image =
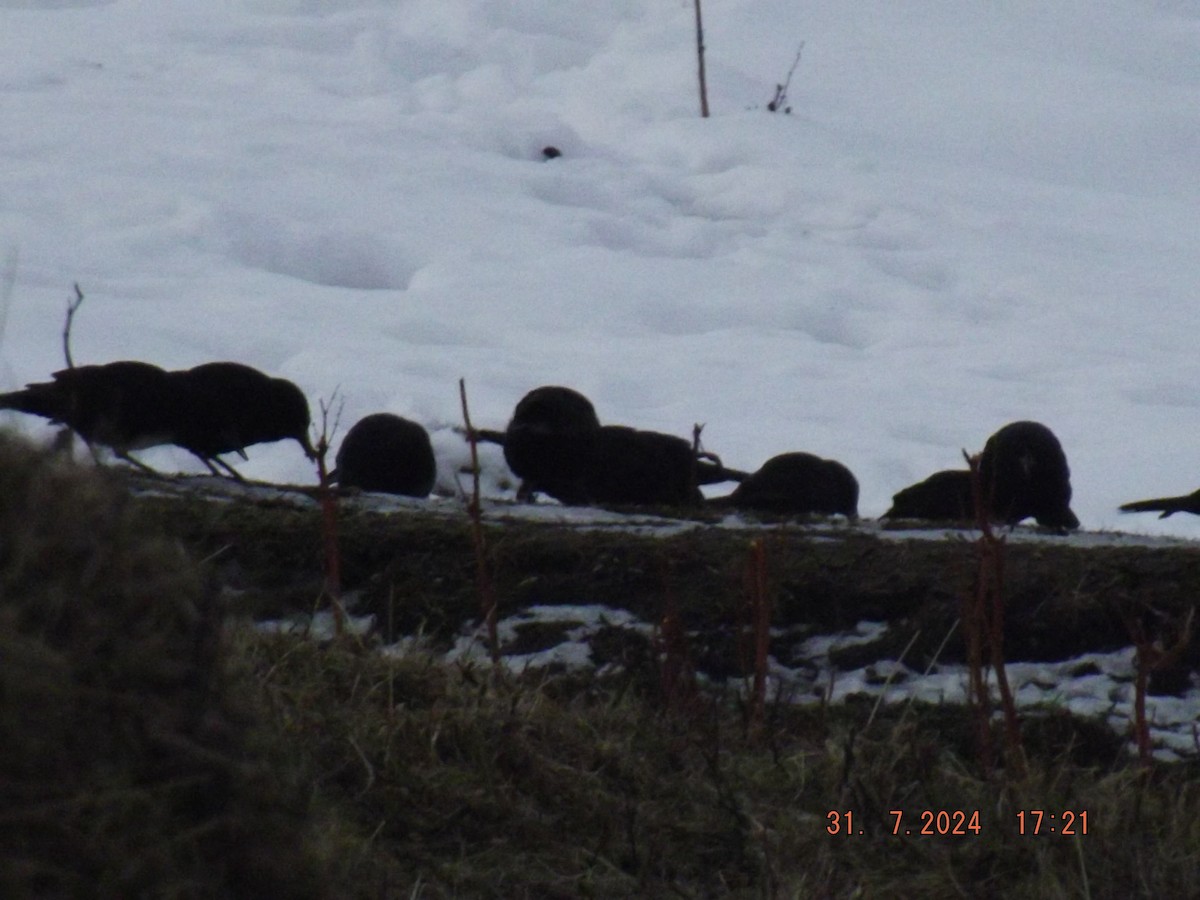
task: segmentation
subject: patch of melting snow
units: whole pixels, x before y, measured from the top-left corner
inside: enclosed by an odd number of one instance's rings
[[[261,633],[296,635],[305,636],[318,641],[332,640],[338,634],[336,617],[332,611],[323,610],[310,614],[294,614],[281,619],[266,620],[255,623],[255,629]],[[354,636],[362,637],[371,633],[375,626],[375,615],[356,616],[345,614],[342,618],[342,633]]]
[[[876,641],[887,632],[887,623],[862,621],[852,631],[808,637],[790,655],[802,663],[788,667],[769,657],[768,699],[793,703],[839,703],[851,697],[881,698],[887,704],[911,702],[966,704],[969,678],[965,664],[935,664],[926,672],[913,670],[901,661],[879,660],[854,670],[838,671],[829,662],[834,650]],[[1116,733],[1129,734],[1134,712],[1134,649],[1127,648],[1106,653],[1090,653],[1056,663],[1010,662],[1005,670],[1018,707],[1027,712],[1059,708],[1081,717],[1104,720]],[[504,662],[509,671],[522,672],[555,665],[574,672],[591,666],[589,639],[603,627],[627,628],[649,637],[656,627],[623,610],[600,605],[535,606],[496,623],[501,646],[515,642],[522,626],[562,624],[564,637],[555,646],[533,652],[504,655]],[[1200,684],[1196,684],[1181,697],[1150,695],[1146,697],[1146,713],[1157,758],[1169,761],[1200,755],[1197,720],[1200,709]],[[460,635],[445,659],[487,662],[486,634],[474,625]],[[748,693],[750,678],[726,680],[725,687]],[[999,696],[994,674],[987,672],[987,683],[993,699]]]
[[[1133,722],[1135,694],[1134,648],[1130,647],[1108,653],[1090,653],[1056,663],[1009,662],[1005,671],[1018,708],[1031,711],[1040,708],[1064,709],[1079,717],[1102,718],[1119,733],[1128,733]],[[937,664],[927,673],[916,672],[898,662],[880,661],[852,671],[833,671],[827,663],[830,649],[864,641],[858,633],[844,636],[827,636],[815,675],[809,670],[772,664],[773,695],[797,702],[838,702],[853,696],[881,697],[886,704],[913,701],[965,704],[969,679],[966,665]],[[1194,684],[1182,697],[1154,695],[1146,696],[1146,715],[1159,759],[1193,757],[1200,753],[1196,727],[1200,710],[1200,684]],[[999,696],[994,673],[988,671],[986,680],[993,699]],[[817,639],[807,642],[820,653]]]
[[[505,654],[502,658],[505,666],[515,673],[557,665],[571,672],[592,667],[590,638],[603,628],[617,627],[649,635],[654,628],[625,610],[599,605],[566,605],[561,606],[532,606],[521,612],[497,622],[497,638],[501,647],[516,642],[522,628],[532,625],[560,624],[565,626],[562,640],[553,647],[528,653]],[[486,632],[482,625],[474,625],[463,631],[444,657],[449,662],[465,661],[484,662],[490,660]]]

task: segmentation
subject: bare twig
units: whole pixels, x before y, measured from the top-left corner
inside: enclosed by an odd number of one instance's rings
[[[762,538],[751,541],[746,566],[746,594],[753,644],[752,660],[753,678],[749,706],[748,733],[757,736],[761,734],[765,719],[765,706],[767,666],[769,654],[771,613],[767,582],[765,545]]]
[[[3,275],[0,279],[0,347],[3,346],[7,324],[9,310],[17,276],[19,257],[19,248],[14,245],[9,250],[5,259]]]
[[[70,340],[74,317],[85,298],[78,283],[74,283],[75,297],[68,301],[62,334],[62,345],[67,368],[72,371],[75,367],[70,349]],[[55,445],[61,448],[69,457],[73,452],[75,432],[64,426]],[[102,464],[99,452],[92,442],[84,438],[90,454],[97,465]],[[150,473],[157,474],[151,468],[133,460],[122,451],[117,454],[133,462]],[[78,396],[72,396],[71,405],[78,403]]]
[[[321,511],[325,574],[324,593],[328,596],[334,617],[335,633],[339,638],[343,635],[345,624],[345,611],[341,601],[340,560],[337,521],[337,497],[331,486],[331,474],[327,466],[327,456],[332,438],[337,432],[343,404],[339,402],[333,425],[329,426],[329,414],[337,391],[336,388],[328,404],[323,398],[319,403],[321,414],[321,431],[315,448],[319,479],[318,495]]]
[[[767,105],[768,111],[775,112],[781,110],[787,114],[791,114],[791,107],[787,105],[787,92],[793,75],[801,59],[804,42],[800,42],[796,56],[788,72],[784,82],[776,85],[774,97]]]
[[[966,646],[969,680],[968,698],[975,724],[979,760],[984,772],[990,775],[994,766],[994,761],[991,737],[991,703],[984,675],[983,648],[984,625],[983,621],[982,574],[977,571],[975,591],[963,594],[960,617]],[[963,451],[970,467],[973,504],[978,525],[982,529],[988,526],[988,516],[979,474],[978,457],[972,457]]]
[[[459,384],[461,405],[465,428],[471,451],[472,477],[472,492],[468,500],[468,512],[470,517],[477,572],[477,588],[479,592],[482,616],[487,632],[489,651],[493,664],[498,667],[500,658],[496,619],[497,609],[494,587],[486,561],[486,548],[481,517],[480,494],[480,473],[476,435],[470,420],[464,379],[460,378]]]
[[[980,457],[963,452],[971,471],[972,492],[977,523],[981,533],[978,543],[979,559],[974,596],[965,598],[963,613],[964,634],[968,645],[968,658],[977,729],[980,740],[980,758],[985,770],[990,772],[993,762],[990,734],[990,703],[983,671],[984,665],[990,665],[995,675],[1004,715],[1008,768],[1019,778],[1024,776],[1026,766],[1015,703],[1007,677],[1003,651],[1005,541],[992,530],[990,520],[990,492],[986,495],[980,472]],[[985,642],[988,649],[986,663],[983,652]]]
[[[1126,611],[1121,614],[1135,647],[1135,687],[1133,728],[1140,762],[1143,767],[1149,768],[1153,762],[1152,744],[1148,720],[1146,714],[1146,701],[1151,673],[1174,664],[1191,642],[1196,608],[1192,606],[1180,627],[1171,646],[1164,650],[1160,643],[1149,638],[1142,623],[1132,612]]]
[[[697,697],[697,686],[694,667],[691,661],[686,633],[681,620],[671,582],[669,561],[663,558],[661,569],[661,578],[663,593],[663,611],[654,642],[661,659],[661,686],[664,705],[668,710],[679,710],[694,711]]]
[[[68,370],[75,368],[70,348],[70,339],[74,316],[82,304],[85,298],[78,283],[74,283],[75,298],[68,301],[66,316],[62,333],[62,340],[64,356]]]
[[[695,0],[694,4],[695,8],[696,29],[698,60],[698,71],[700,98],[701,116],[705,118],[709,117],[709,109],[707,93],[705,62],[705,52],[701,6],[701,0]]]

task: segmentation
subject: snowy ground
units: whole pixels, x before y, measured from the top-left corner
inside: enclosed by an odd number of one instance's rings
[[[643,1],[515,3],[502,0],[0,0],[0,389],[10,389],[60,368],[62,311],[76,281],[87,295],[72,342],[78,363],[137,357],[173,367],[234,358],[297,381],[312,398],[344,397],[343,428],[366,413],[390,409],[433,429],[445,486],[465,452],[449,426],[459,422],[457,379],[466,377],[476,423],[502,426],[520,395],[541,383],[569,383],[593,397],[602,419],[683,434],[704,421],[707,446],[744,470],[783,450],[806,450],[845,461],[862,483],[861,513],[880,515],[896,490],[959,461],[1007,420],[1037,418],[1058,432],[1072,465],[1076,510],[1085,527],[1200,537],[1200,518],[1117,515],[1119,502],[1200,488],[1196,276],[1200,259],[1200,1],[1190,0],[975,4],[942,1],[710,0],[704,5],[712,118],[698,118],[692,3]],[[294,483],[314,477],[292,444],[253,449],[247,476]],[[764,109],[803,45],[785,115]],[[197,471],[184,452],[148,452],[151,464]],[[492,485],[504,472],[495,452],[487,454]],[[2,419],[35,433],[38,424],[7,413]],[[544,162],[543,146],[560,147],[563,157]]]
[[[789,658],[801,661],[791,668],[769,657],[768,697],[794,703],[838,703],[850,697],[866,697],[890,704],[913,702],[966,706],[969,687],[968,669],[963,665],[936,663],[925,670],[912,670],[900,661],[885,661],[850,670],[838,670],[829,657],[835,648],[879,639],[888,630],[885,623],[861,622],[852,633],[813,636],[788,649]],[[1108,653],[1091,653],[1056,663],[1009,662],[1004,669],[1018,707],[1026,716],[1059,711],[1103,722],[1120,735],[1131,736],[1135,694],[1135,653],[1132,647]],[[573,671],[595,668],[589,640],[600,630],[615,628],[630,631],[649,639],[656,627],[623,609],[596,605],[535,606],[496,623],[500,645],[515,641],[523,627],[557,625],[565,629],[563,640],[536,651],[505,655],[504,666],[517,673],[547,669]],[[1200,756],[1200,732],[1195,711],[1200,707],[1200,686],[1194,685],[1179,696],[1148,695],[1146,711],[1155,757],[1166,762]],[[325,640],[335,633],[331,613],[260,623],[262,631],[298,633]],[[444,659],[488,664],[490,659],[482,629],[468,626]],[[424,651],[420,638],[408,637],[382,651],[398,656]],[[373,617],[350,617],[345,626],[348,633],[365,634],[374,628]],[[726,683],[728,688],[749,697],[750,684]],[[988,685],[994,702],[999,703],[994,675],[988,671]],[[788,634],[772,633],[772,644],[787,643]],[[1131,754],[1137,752],[1132,738],[1127,746]]]

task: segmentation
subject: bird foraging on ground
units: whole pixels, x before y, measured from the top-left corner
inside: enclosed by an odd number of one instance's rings
[[[245,447],[287,439],[296,440],[310,459],[317,457],[309,436],[311,420],[307,400],[301,390],[290,380],[272,377],[250,366],[233,362],[212,362],[169,373],[183,396],[180,422],[174,443],[194,454],[216,474],[218,465],[239,481],[241,477],[220,455],[235,452],[246,460]]]
[[[677,436],[619,426],[603,426],[592,435],[579,477],[572,483],[559,485],[557,492],[547,492],[562,502],[573,505],[593,504],[676,505],[692,505],[702,501],[695,469],[698,461],[689,442]]]
[[[570,388],[551,385],[530,390],[518,403],[504,432],[478,431],[477,438],[503,445],[505,460],[510,469],[522,482],[518,490],[518,499],[530,499],[538,491],[554,496],[569,492],[582,475],[591,444],[601,425],[589,398]]]
[[[859,485],[851,471],[842,463],[803,452],[791,452],[774,456],[743,481],[730,495],[711,501],[716,505],[784,514],[841,514],[853,519],[857,517]]]
[[[964,521],[974,519],[974,504],[971,485],[971,474],[969,470],[945,470],[934,473],[923,481],[908,487],[895,494],[891,508],[884,514],[882,518],[896,519],[901,518],[946,521]]]
[[[343,487],[423,498],[431,494],[436,478],[436,462],[428,432],[420,424],[390,413],[375,413],[360,419],[348,432],[337,453],[335,471],[329,476]]]
[[[518,404],[504,433],[482,430],[475,433],[477,439],[503,444],[508,467],[523,480],[517,496],[525,500],[540,492],[569,505],[604,504],[686,505],[701,501],[698,485],[745,478],[745,473],[725,469],[713,454],[698,454],[689,442],[676,436],[613,425],[601,426],[592,402],[576,390],[559,386],[542,386],[527,393]]]
[[[131,451],[174,443],[180,431],[180,420],[186,408],[179,388],[166,370],[145,362],[124,360],[104,364],[73,367],[53,373],[51,382],[30,383],[25,389],[0,395],[0,407],[38,416],[71,429],[92,447],[99,445],[110,448],[117,456],[145,469],[150,468],[129,455]]]
[[[187,370],[168,371],[149,363],[125,360],[104,364],[73,367],[54,373],[52,381],[30,384],[23,390],[0,395],[0,407],[28,413],[68,426],[89,444],[109,447],[120,458],[150,472],[154,470],[129,455],[131,451],[172,444],[194,453],[214,474],[219,474],[218,465],[238,480],[242,477],[219,456],[235,451],[245,458],[245,448],[260,443],[294,438],[310,458],[316,458],[309,436],[310,416],[306,397],[294,383],[267,375],[247,365],[230,362],[206,363]]]
[[[1041,526],[1064,529],[1075,529],[1081,524],[1069,506],[1072,494],[1069,469],[1065,454],[1058,439],[1047,426],[1033,421],[1018,421],[1004,426],[988,439],[979,462],[980,481],[984,499],[994,518],[1007,524],[1014,525],[1032,516]]]

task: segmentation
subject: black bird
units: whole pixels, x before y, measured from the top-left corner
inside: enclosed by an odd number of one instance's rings
[[[341,486],[421,498],[428,497],[434,485],[436,476],[436,463],[428,432],[420,424],[390,413],[376,413],[359,420],[348,432],[337,453],[335,473],[330,474]]]
[[[1175,497],[1153,499],[1133,502],[1124,504],[1118,508],[1123,512],[1160,512],[1160,518],[1165,518],[1177,512],[1185,512],[1200,515],[1200,489],[1191,494]]]
[[[583,459],[584,464],[577,479],[558,483],[547,493],[564,503],[571,505],[591,504],[674,505],[683,506],[697,504],[703,500],[697,484],[697,459],[689,442],[677,436],[619,426],[602,426],[592,435]]]
[[[591,401],[576,390],[560,386],[542,386],[528,392],[518,403],[504,432],[483,429],[475,431],[475,439],[503,445],[507,466],[522,481],[517,493],[519,499],[528,500],[539,491],[555,496],[560,493],[569,493],[582,476],[592,439],[600,424]]]
[[[969,470],[944,470],[935,473],[923,481],[905,488],[894,495],[892,506],[882,517],[952,521],[962,521],[974,519],[974,504],[971,485],[971,474]]]
[[[551,494],[562,502],[572,504],[612,504],[690,506],[704,501],[698,485],[741,480],[751,477],[747,473],[725,468],[718,457],[710,453],[697,453],[690,442],[678,436],[623,426],[609,425],[600,428],[593,436],[581,480],[570,488],[579,492],[575,495]]]
[[[509,468],[523,481],[517,496],[525,499],[540,491],[560,499],[559,494],[571,493],[586,469],[594,440],[601,427],[592,402],[578,391],[560,386],[542,386],[527,393],[518,403],[503,436],[504,456]]]
[[[1071,490],[1069,468],[1061,444],[1049,428],[1037,422],[1021,421],[1007,424],[988,439],[980,460],[980,478],[984,495],[995,519],[1013,525],[1031,516],[1042,526],[1072,530],[1079,526],[1079,520],[1070,508]]]
[[[271,377],[247,365],[231,362],[212,362],[169,373],[182,395],[183,403],[178,430],[173,443],[188,450],[200,459],[216,474],[218,465],[240,481],[241,476],[219,456],[234,451],[246,459],[245,448],[256,444],[288,439],[296,440],[311,460],[317,456],[309,438],[310,416],[307,399],[295,384],[285,379]]]
[[[504,433],[477,430],[477,439],[503,444],[507,465],[523,481],[517,497],[527,499],[540,491],[568,505],[605,504],[650,504],[687,505],[701,500],[697,485],[746,478],[746,473],[725,469],[714,455],[693,453],[692,445],[680,437],[619,426],[601,426],[592,402],[576,390],[559,386],[542,386],[531,391],[520,400]]]
[[[729,496],[712,501],[716,505],[786,514],[842,514],[856,519],[859,488],[857,480],[846,466],[834,460],[823,459],[810,453],[792,452],[772,457],[738,486]]]
[[[39,416],[72,429],[90,445],[108,446],[119,457],[143,468],[149,468],[128,455],[132,451],[175,442],[179,431],[181,414],[185,407],[180,390],[164,369],[145,362],[125,360],[105,364],[80,366],[54,372],[52,381],[30,384],[23,390],[0,395],[0,407]]]

